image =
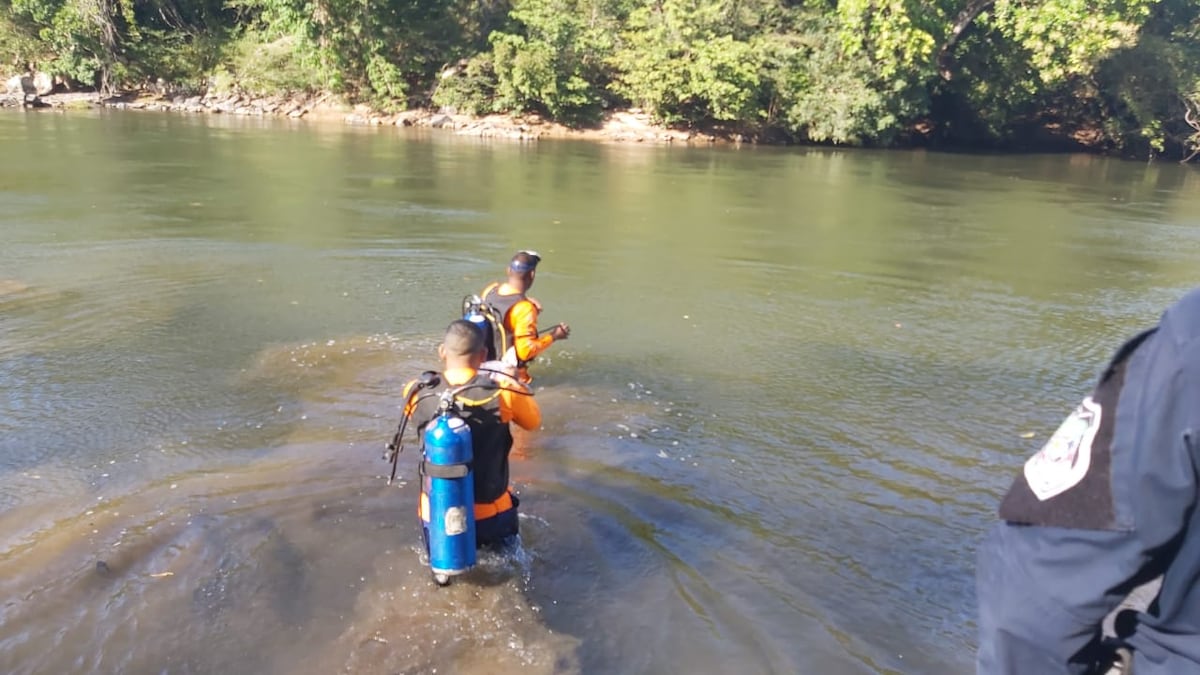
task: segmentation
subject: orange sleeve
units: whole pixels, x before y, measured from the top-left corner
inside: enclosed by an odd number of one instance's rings
[[[512,331],[514,348],[518,359],[522,361],[529,361],[548,348],[555,341],[550,333],[539,336],[537,326],[538,310],[534,304],[526,299],[516,303],[509,311],[509,319]]]
[[[540,409],[533,396],[519,392],[529,392],[523,385],[504,385],[500,392],[501,410],[501,421],[506,422],[514,422],[519,426],[527,430],[535,430],[541,426],[541,416]]]

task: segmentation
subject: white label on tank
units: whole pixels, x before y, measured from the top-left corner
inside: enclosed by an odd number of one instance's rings
[[[446,511],[444,522],[446,535],[453,536],[465,533],[467,529],[467,525],[466,512],[464,507],[452,507]]]

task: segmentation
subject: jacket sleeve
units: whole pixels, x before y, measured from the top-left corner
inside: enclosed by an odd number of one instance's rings
[[[528,430],[535,430],[541,426],[541,415],[539,406],[533,396],[528,394],[528,390],[522,384],[505,384],[500,393],[501,409],[501,421],[506,422],[513,422],[522,428]]]
[[[1101,623],[1105,615],[1126,596],[1145,561],[1145,552],[1134,533],[1073,530],[1000,523],[992,528],[979,552],[976,581],[979,606],[979,644],[977,668],[978,675],[1085,674],[1102,658],[1099,640]]]
[[[537,326],[538,310],[534,303],[526,299],[518,302],[510,309],[509,315],[513,336],[513,344],[518,360],[527,361],[531,360],[544,351],[553,343],[554,339],[550,333],[539,335]]]
[[[1087,528],[1045,522],[1038,524],[996,523],[987,534],[978,552],[976,579],[979,623],[978,675],[1085,674],[1101,656],[1101,621],[1133,588],[1163,571],[1171,542],[1185,529],[1196,499],[1196,474],[1191,430],[1198,396],[1195,368],[1180,365],[1194,348],[1176,354],[1164,338],[1131,357],[1128,376],[1115,412],[1115,428],[1111,450],[1111,478],[1102,489],[1111,490],[1112,526]]]

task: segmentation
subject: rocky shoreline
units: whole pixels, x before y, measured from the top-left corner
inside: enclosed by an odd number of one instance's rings
[[[0,107],[23,107],[30,110],[111,109],[152,111],[202,115],[227,115],[245,117],[267,117],[335,122],[359,126],[416,127],[443,130],[462,136],[527,142],[545,138],[573,138],[633,143],[704,144],[751,141],[740,134],[669,128],[654,123],[648,114],[636,109],[609,112],[595,127],[581,128],[567,127],[532,114],[472,116],[433,110],[412,110],[396,113],[383,113],[361,105],[354,106],[341,103],[328,96],[275,96],[259,97],[242,94],[210,95],[164,94],[141,91],[103,99],[95,93],[56,93],[27,97],[11,94],[0,96]]]

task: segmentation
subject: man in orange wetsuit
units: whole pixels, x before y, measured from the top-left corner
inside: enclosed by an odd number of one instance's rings
[[[447,389],[470,384],[455,395],[463,419],[470,429],[472,438],[476,531],[476,546],[505,544],[518,534],[517,499],[509,489],[509,456],[513,443],[510,421],[529,431],[541,426],[540,409],[527,388],[510,377],[479,372],[486,355],[483,332],[469,321],[458,320],[451,323],[438,350],[444,369],[435,385],[423,388],[416,397],[412,397],[417,379],[404,386],[405,411],[423,446],[425,427],[437,417],[440,395]],[[420,516],[426,527],[429,520],[426,477],[422,482]]]
[[[542,307],[538,301],[526,295],[534,282],[540,257],[535,251],[520,251],[512,257],[507,269],[507,281],[491,283],[479,296],[502,317],[503,329],[507,334],[505,342],[508,352],[497,357],[517,368],[518,380],[527,384],[533,381],[527,370],[528,363],[545,350],[555,341],[568,339],[571,328],[565,323],[560,323],[543,333],[538,332],[537,321]]]

